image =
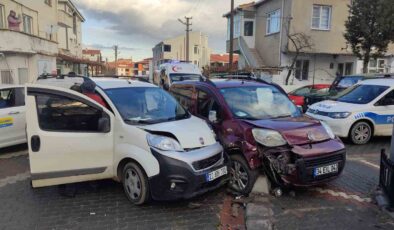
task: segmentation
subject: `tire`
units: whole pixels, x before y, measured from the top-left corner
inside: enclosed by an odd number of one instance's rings
[[[349,135],[349,137],[352,143],[358,145],[362,145],[368,143],[372,137],[372,129],[371,125],[366,122],[362,121],[354,124],[351,129]]]
[[[137,163],[131,162],[125,165],[123,169],[122,178],[122,182],[124,189],[126,195],[130,202],[137,205],[141,205],[148,202],[150,199],[150,193],[148,181],[147,177],[145,173]]]
[[[233,155],[230,155],[231,162],[230,171],[230,178],[229,187],[237,193],[244,195],[248,195],[252,190],[255,182],[259,174],[259,170],[256,169],[252,170],[249,166],[245,159],[241,155],[237,154]]]

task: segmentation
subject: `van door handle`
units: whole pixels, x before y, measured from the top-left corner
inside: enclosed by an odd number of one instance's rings
[[[20,114],[20,112],[16,111],[14,112],[9,112],[8,115],[15,115]]]
[[[31,137],[31,148],[32,152],[38,152],[40,149],[40,139],[38,135],[35,135]]]

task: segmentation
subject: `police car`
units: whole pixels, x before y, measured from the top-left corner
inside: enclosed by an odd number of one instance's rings
[[[307,115],[325,122],[329,125],[337,136],[341,137],[348,138],[355,144],[366,144],[374,136],[391,136],[394,122],[394,79],[376,79],[363,81],[345,91],[338,97],[334,100],[328,100],[314,104],[307,109]]]
[[[0,148],[8,147],[14,145],[26,143],[26,135],[25,128],[26,130],[25,113],[25,105],[24,88],[23,86],[7,85],[0,85]]]

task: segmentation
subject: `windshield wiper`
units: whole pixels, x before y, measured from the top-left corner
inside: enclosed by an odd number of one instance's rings
[[[124,119],[125,122],[128,122],[138,124],[152,124],[156,123],[155,121],[143,120],[138,120],[128,119]]]

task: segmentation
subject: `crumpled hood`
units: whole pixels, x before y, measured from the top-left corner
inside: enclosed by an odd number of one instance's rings
[[[215,138],[211,130],[205,121],[196,117],[192,116],[190,118],[176,121],[173,121],[156,124],[140,127],[148,131],[163,132],[167,132],[173,134],[177,139],[181,145],[185,149],[194,148],[198,148],[215,144],[216,142]]]
[[[362,109],[360,108],[364,105],[354,104],[348,103],[330,100],[326,100],[318,103],[316,103],[309,107],[310,109],[315,110],[326,112],[351,112],[357,110],[358,108]],[[352,108],[351,111],[349,111],[349,108]]]
[[[290,145],[299,145],[317,142],[324,140],[330,139],[324,127],[317,121],[305,116],[294,118],[284,118],[265,120],[255,120],[257,121],[249,120],[244,121],[258,128],[262,128],[274,130],[279,132],[286,140]],[[312,136],[312,140],[308,138]]]

